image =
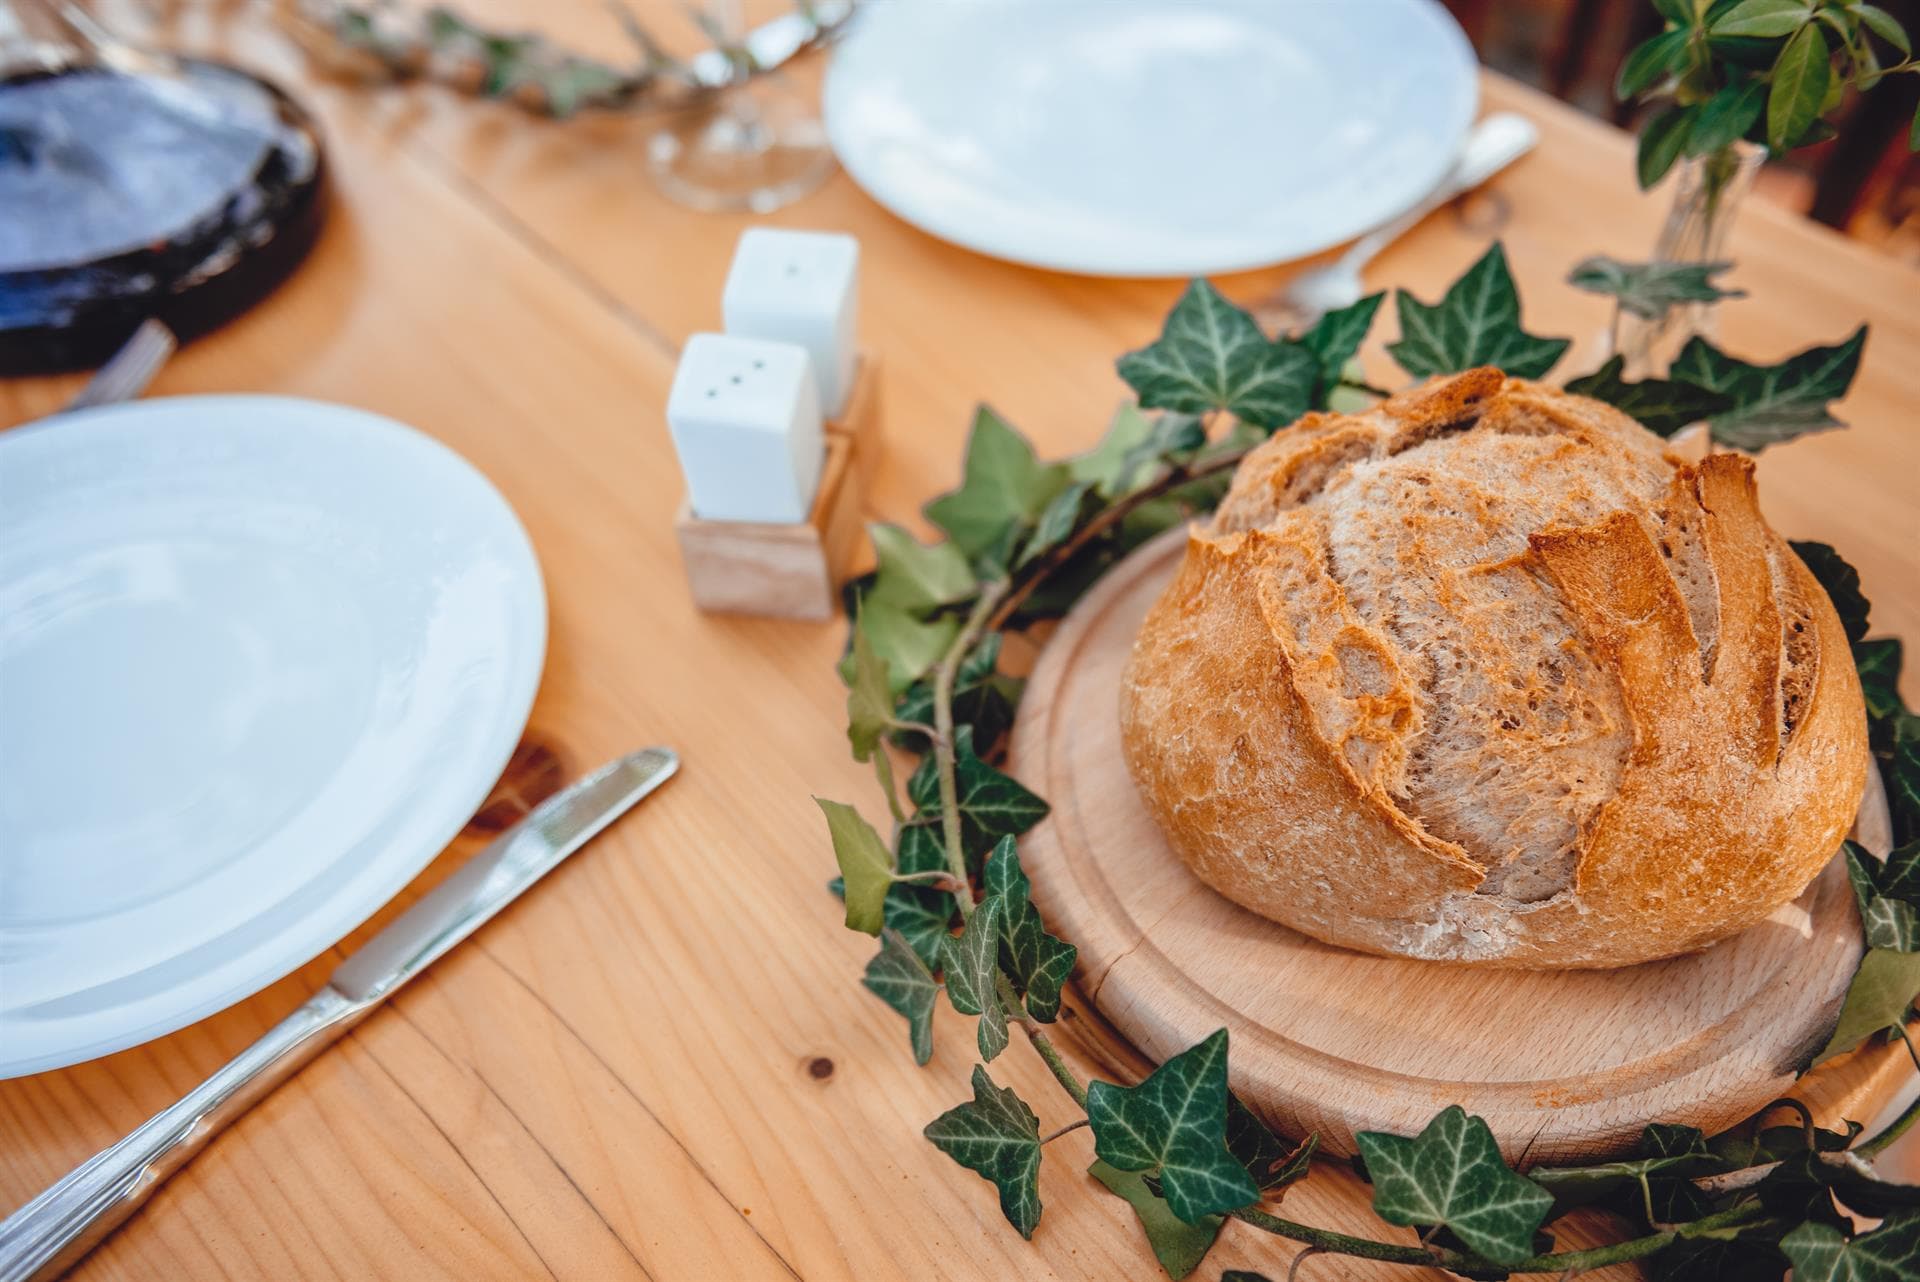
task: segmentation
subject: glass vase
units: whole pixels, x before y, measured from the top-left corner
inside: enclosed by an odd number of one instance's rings
[[[1686,156],[1676,165],[1672,205],[1651,257],[1654,262],[1685,263],[1725,261],[1731,227],[1767,154],[1765,148],[1742,140],[1704,156]],[[1718,327],[1714,303],[1687,303],[1674,306],[1657,320],[1647,320],[1622,310],[1615,318],[1613,350],[1624,358],[1624,375],[1629,378],[1662,377],[1690,338],[1699,335],[1712,339]]]

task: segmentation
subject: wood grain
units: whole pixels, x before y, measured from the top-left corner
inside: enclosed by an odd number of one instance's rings
[[[1234,1089],[1290,1134],[1318,1132],[1329,1151],[1351,1155],[1360,1129],[1410,1134],[1449,1101],[1487,1119],[1508,1157],[1555,1165],[1621,1155],[1654,1120],[1722,1131],[1786,1092],[1831,1027],[1862,948],[1846,872],[1837,859],[1800,899],[1736,938],[1693,956],[1607,971],[1507,971],[1371,956],[1319,943],[1238,906],[1206,887],[1173,852],[1137,792],[1122,756],[1118,712],[1120,681],[1141,622],[1173,576],[1187,547],[1184,529],[1165,533],[1107,574],[1050,639],[1023,697],[1012,743],[1012,770],[1053,805],[1052,813],[1022,844],[1036,902],[1054,930],[1078,946],[1078,985],[1124,1036],[1153,1059],[1164,1059],[1224,1026],[1231,1033]]]
[[[869,771],[845,758],[838,626],[704,616],[687,599],[671,524],[681,487],[661,415],[679,342],[719,323],[718,295],[743,218],[689,214],[648,189],[641,156],[651,121],[617,116],[556,124],[433,89],[361,87],[320,79],[257,7],[173,2],[151,26],[138,4],[108,0],[97,10],[125,36],[236,59],[278,78],[316,110],[333,156],[334,207],[313,259],[262,307],[184,351],[159,375],[154,394],[270,390],[363,406],[419,426],[472,459],[508,496],[532,535],[551,593],[551,654],[527,738],[573,773],[647,741],[679,747],[685,774],[227,1133],[76,1273],[81,1279],[280,1278],[1136,1278],[1153,1276],[1132,1212],[1091,1185],[1084,1130],[1050,1145],[1040,1187],[1048,1211],[1032,1244],[1006,1229],[988,1186],[923,1143],[918,1128],[967,1093],[972,1029],[943,1012],[932,1066],[913,1067],[900,1020],[857,985],[870,946],[842,929],[823,884],[832,865],[809,793],[856,801],[880,818]],[[972,404],[989,398],[1051,455],[1091,444],[1121,393],[1111,360],[1152,335],[1180,283],[1084,280],[982,260],[892,220],[841,177],[770,223],[853,232],[863,241],[863,339],[885,359],[887,447],[873,486],[876,514],[911,523],[925,498],[953,484]],[[1920,636],[1920,507],[1913,495],[1920,445],[1908,422],[1920,400],[1920,275],[1778,211],[1751,206],[1732,237],[1744,299],[1725,308],[1728,345],[1764,357],[1874,324],[1862,376],[1842,412],[1855,426],[1771,452],[1762,465],[1771,521],[1786,534],[1831,540],[1861,567],[1879,629]],[[1560,283],[1574,261],[1596,250],[1632,257],[1653,241],[1661,204],[1633,192],[1629,140],[1522,89],[1488,77],[1485,101],[1536,119],[1543,145],[1480,197],[1436,215],[1374,264],[1374,287],[1404,281],[1427,298],[1502,234],[1523,285],[1530,327],[1590,341],[1605,324],[1605,304]],[[303,1000],[338,959],[335,952],[227,1011],[152,1044],[71,1069],[0,1084],[0,1212],[9,1209],[173,1098]],[[559,31],[583,49],[625,55],[600,0],[474,0],[488,20]],[[1364,1185],[1329,1162],[1285,1200],[1288,1215],[1348,1232],[1413,1241],[1371,1216]],[[1145,1066],[1089,1009],[1065,1023],[1081,1068],[1121,1078]],[[1294,1249],[1234,1225],[1206,1266],[1285,1274]],[[0,425],[50,413],[80,382],[67,377],[0,382]],[[1821,1103],[1834,1117],[1913,1075],[1883,1049]],[[1046,1072],[1017,1048],[992,1066],[1055,1126],[1067,1115]],[[1341,1261],[1325,1276],[1421,1282],[1432,1272]],[[1248,301],[1285,279],[1284,268],[1221,282]],[[1608,1239],[1612,1226],[1577,1217],[1560,1234],[1567,1247]],[[463,837],[401,899],[417,895],[474,846]],[[677,20],[670,0],[644,0],[665,27]],[[1366,357],[1376,377],[1392,377],[1376,340]],[[810,93],[817,63],[788,78]]]
[[[818,489],[807,522],[779,523],[709,520],[697,517],[685,499],[676,513],[675,528],[690,596],[704,611],[801,620],[827,620],[839,610],[838,586],[846,574],[863,527],[864,497],[849,435],[828,433]]]

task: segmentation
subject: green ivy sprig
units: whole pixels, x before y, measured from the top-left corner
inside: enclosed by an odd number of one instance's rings
[[[1642,188],[1654,186],[1681,156],[1710,157],[1710,166],[1725,170],[1732,145],[1743,139],[1765,145],[1775,155],[1834,136],[1830,120],[1849,88],[1870,89],[1888,74],[1920,72],[1907,32],[1892,14],[1863,0],[1651,0],[1664,22],[1663,29],[1630,52],[1620,68],[1614,89],[1621,101],[1638,98],[1666,104],[1642,126],[1636,170]],[[1920,114],[1916,113],[1909,145],[1920,150]]]
[[[1361,1133],[1361,1163],[1382,1220],[1422,1230],[1418,1244],[1387,1242],[1312,1226],[1276,1214],[1273,1203],[1310,1171],[1316,1139],[1285,1143],[1228,1090],[1229,1035],[1223,1028],[1131,1085],[1081,1080],[1049,1038],[1077,952],[1045,928],[1020,861],[1018,839],[1047,816],[1046,801],[994,765],[1021,693],[1020,679],[1000,669],[1004,636],[1062,612],[1113,563],[1154,535],[1214,506],[1245,453],[1307,412],[1378,392],[1349,375],[1385,295],[1373,295],[1297,334],[1271,337],[1205,280],[1191,283],[1153,343],[1118,361],[1138,400],[1122,407],[1092,450],[1047,462],[1000,416],[982,406],[968,438],[961,485],[924,509],[945,540],[927,546],[893,525],[872,527],[878,568],[848,590],[854,621],[843,665],[852,755],[875,766],[892,824],[890,841],[852,806],[822,799],[848,926],[879,939],[864,984],[907,1020],[915,1060],[930,1059],[938,995],[976,1023],[972,1095],[926,1125],[926,1139],[994,1186],[1007,1221],[1030,1238],[1043,1218],[1037,1177],[1047,1145],[1073,1130],[1090,1129],[1097,1159],[1087,1173],[1133,1208],[1157,1261],[1176,1280],[1194,1271],[1229,1221],[1301,1243],[1306,1252],[1443,1268],[1473,1278],[1544,1272],[1568,1277],[1610,1264],[1643,1260],[1657,1279],[1799,1278],[1920,1279],[1920,1188],[1880,1180],[1865,1162],[1915,1122],[1920,1105],[1875,1137],[1818,1128],[1802,1104],[1784,1100],[1721,1136],[1679,1126],[1651,1125],[1627,1159],[1521,1173],[1505,1162],[1486,1123],[1456,1106],[1441,1110],[1416,1137]],[[1852,570],[1823,544],[1795,545],[1836,601],[1867,688],[1873,744],[1892,799],[1899,847],[1885,864],[1848,850],[1870,946],[1826,1055],[1904,1031],[1920,975],[1920,726],[1898,697],[1899,642],[1866,639],[1867,604]],[[1816,348],[1769,367],[1747,364],[1699,342],[1665,380],[1624,383],[1617,360],[1568,385],[1626,408],[1666,435],[1705,417],[1719,439],[1758,448],[1834,424],[1826,403],[1844,394],[1858,364],[1864,329],[1836,348]],[[1396,294],[1402,337],[1387,350],[1409,375],[1426,378],[1493,363],[1539,378],[1561,359],[1568,341],[1528,333],[1503,250],[1497,243],[1433,304]],[[989,1072],[1018,1029],[1079,1112],[1067,1125],[1043,1135],[1034,1109]],[[1593,259],[1579,273],[1626,306],[1664,307],[1711,290],[1712,267],[1692,280]],[[1610,1209],[1633,1227],[1630,1237],[1598,1248],[1556,1252],[1546,1225],[1580,1205]],[[901,790],[889,747],[920,756]],[[1835,1200],[1883,1224],[1857,1233]],[[1786,1109],[1798,1124],[1768,1125]]]
[[[635,53],[631,62],[612,62],[571,52],[538,33],[490,29],[441,4],[418,9],[399,0],[277,0],[279,9],[305,47],[328,62],[395,80],[428,79],[486,98],[503,98],[560,119],[584,110],[681,110],[763,73],[747,46],[696,11],[694,16],[728,66],[724,80],[696,75],[692,63],[670,55],[622,0],[608,1]],[[812,0],[795,0],[795,11],[813,23],[808,47],[831,39],[852,8],[835,9],[835,22],[819,21]]]

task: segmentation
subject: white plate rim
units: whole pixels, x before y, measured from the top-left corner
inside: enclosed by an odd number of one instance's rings
[[[900,196],[860,146],[850,145],[845,109],[839,105],[846,90],[842,55],[860,41],[869,13],[858,13],[827,65],[821,92],[822,119],[827,139],[840,165],[867,196],[898,219],[942,241],[980,255],[1026,267],[1096,278],[1156,280],[1234,274],[1302,260],[1351,241],[1411,210],[1437,186],[1455,160],[1479,109],[1479,63],[1470,41],[1441,0],[1394,0],[1435,18],[1459,66],[1464,92],[1450,148],[1435,148],[1424,170],[1413,170],[1420,180],[1408,182],[1405,198],[1386,209],[1384,215],[1329,239],[1280,241],[1272,251],[1221,258],[1173,253],[1147,261],[1127,263],[1097,256],[1054,255],[1023,248],[1017,239],[1001,239],[944,215],[937,205],[921,205]],[[903,8],[909,0],[895,0]]]
[[[494,507],[515,563],[513,581],[524,595],[515,607],[528,621],[525,661],[510,669],[500,704],[501,713],[475,755],[486,764],[466,788],[456,789],[431,825],[436,841],[404,855],[386,847],[387,874],[371,880],[357,897],[321,905],[332,910],[300,917],[303,929],[272,937],[279,947],[256,947],[250,954],[259,959],[242,979],[183,1002],[144,1023],[57,1050],[10,1058],[0,1048],[0,1081],[72,1066],[156,1040],[233,1006],[309,964],[370,919],[439,856],[466,825],[493,788],[524,733],[543,675],[549,635],[549,613],[544,577],[525,525],[496,485],[469,460],[432,435],[373,411],[300,397],[268,394],[222,393],[150,398],[64,414],[0,432],[0,455],[9,441],[28,433],[84,431],[91,424],[148,412],[156,404],[180,409],[203,403],[267,414],[319,415],[343,426],[394,434],[442,466]]]

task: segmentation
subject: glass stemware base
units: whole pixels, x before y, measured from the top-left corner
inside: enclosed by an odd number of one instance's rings
[[[727,91],[711,111],[666,125],[649,140],[647,155],[648,173],[662,193],[678,203],[701,211],[767,213],[792,203],[819,187],[832,172],[835,163],[819,119],[758,83]]]

